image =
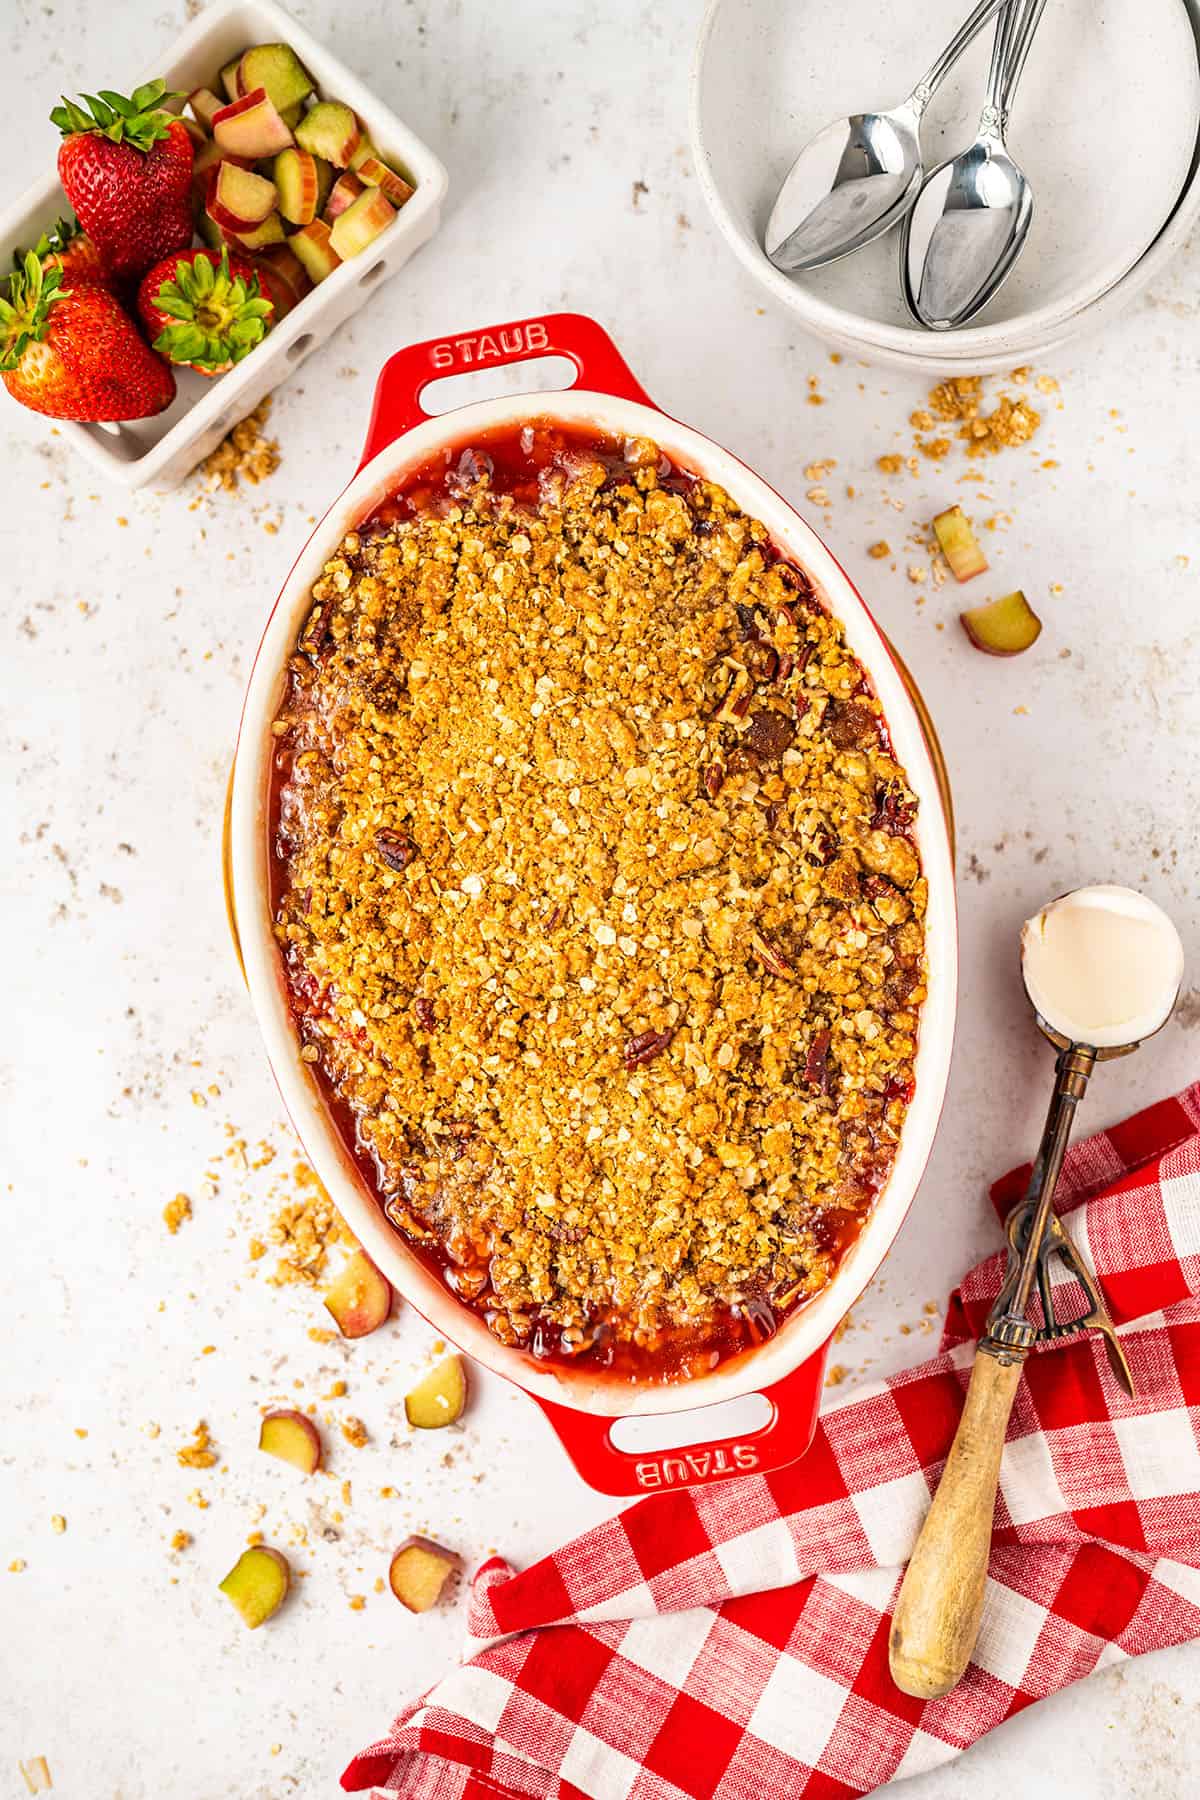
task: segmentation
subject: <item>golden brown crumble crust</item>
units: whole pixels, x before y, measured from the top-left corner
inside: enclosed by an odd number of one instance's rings
[[[706,1368],[731,1317],[758,1328],[829,1278],[838,1233],[868,1206],[893,1156],[910,1091],[923,982],[924,883],[909,829],[917,803],[891,753],[862,670],[801,572],[774,559],[765,530],[714,484],[680,479],[650,441],[635,440],[620,467],[578,452],[543,472],[536,508],[479,480],[394,523],[349,534],[316,583],[276,731],[282,770],[277,845],[288,866],[276,924],[310,1061],[352,1110],[393,1224],[447,1260],[447,1279],[505,1341],[568,1354],[616,1340],[654,1349],[678,1337]]]

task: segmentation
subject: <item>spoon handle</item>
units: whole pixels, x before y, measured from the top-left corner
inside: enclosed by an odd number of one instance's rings
[[[1015,0],[980,0],[939,56],[916,85],[907,103],[920,115],[950,70],[977,34],[1001,8],[1010,8]]]
[[[1037,28],[1046,4],[1046,0],[1028,0],[1021,18],[1017,20],[1015,16],[1021,9],[1021,0],[1014,0],[1013,13],[1001,102],[1003,113],[1007,116]]]
[[[1003,138],[1004,112],[1003,100],[1014,16],[1020,11],[1022,0],[1012,0],[997,19],[990,62],[986,100],[980,117],[979,136],[995,135]]]

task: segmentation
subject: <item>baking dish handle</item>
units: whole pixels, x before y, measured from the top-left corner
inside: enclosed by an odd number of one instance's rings
[[[759,1430],[740,1436],[700,1441],[662,1452],[621,1451],[611,1440],[613,1420],[534,1396],[581,1477],[594,1491],[620,1497],[638,1496],[670,1489],[710,1484],[745,1474],[769,1475],[797,1461],[809,1448],[815,1429],[829,1343],[824,1345],[801,1365],[769,1387],[758,1390],[771,1405],[771,1418]],[[703,1420],[703,1409],[697,1409],[696,1419]]]
[[[431,417],[420,405],[421,392],[434,380],[549,356],[564,356],[576,366],[578,380],[574,385],[653,406],[608,335],[595,320],[578,313],[555,313],[505,323],[466,333],[411,345],[390,357],[379,375],[360,469],[396,438]]]

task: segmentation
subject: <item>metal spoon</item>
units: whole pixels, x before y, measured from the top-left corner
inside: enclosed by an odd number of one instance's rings
[[[924,172],[919,136],[920,120],[938,86],[976,34],[1009,0],[981,0],[904,103],[889,111],[860,113],[833,122],[811,140],[800,153],[780,188],[763,238],[769,259],[784,273],[818,268],[858,249],[896,224],[917,198]]]
[[[947,330],[966,322],[987,304],[1011,272],[1026,242],[1033,214],[1033,192],[1022,170],[1009,154],[1005,144],[1008,111],[1046,0],[1017,0],[997,23],[988,92],[975,143],[931,173],[904,223],[900,249],[900,273],[905,302],[916,320],[935,330]]]

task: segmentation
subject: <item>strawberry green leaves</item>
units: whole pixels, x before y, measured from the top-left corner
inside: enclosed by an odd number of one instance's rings
[[[210,252],[198,251],[180,256],[170,277],[155,284],[145,298],[152,311],[171,321],[153,338],[153,348],[175,364],[187,364],[210,373],[240,361],[264,339],[275,311],[272,302],[261,294],[258,278],[231,271],[228,249],[223,248],[219,262]]]
[[[7,297],[0,297],[0,373],[16,369],[26,348],[43,337],[50,310],[55,302],[66,297],[70,290],[62,288],[62,271],[57,268],[44,269],[36,252],[26,252],[21,268],[9,278]]]
[[[165,82],[160,79],[142,85],[129,98],[110,90],[101,90],[98,95],[82,94],[86,108],[63,95],[63,104],[51,110],[50,119],[65,136],[90,133],[104,136],[116,143],[126,142],[145,152],[153,143],[167,136],[173,116],[163,108],[183,95],[167,90]]]

